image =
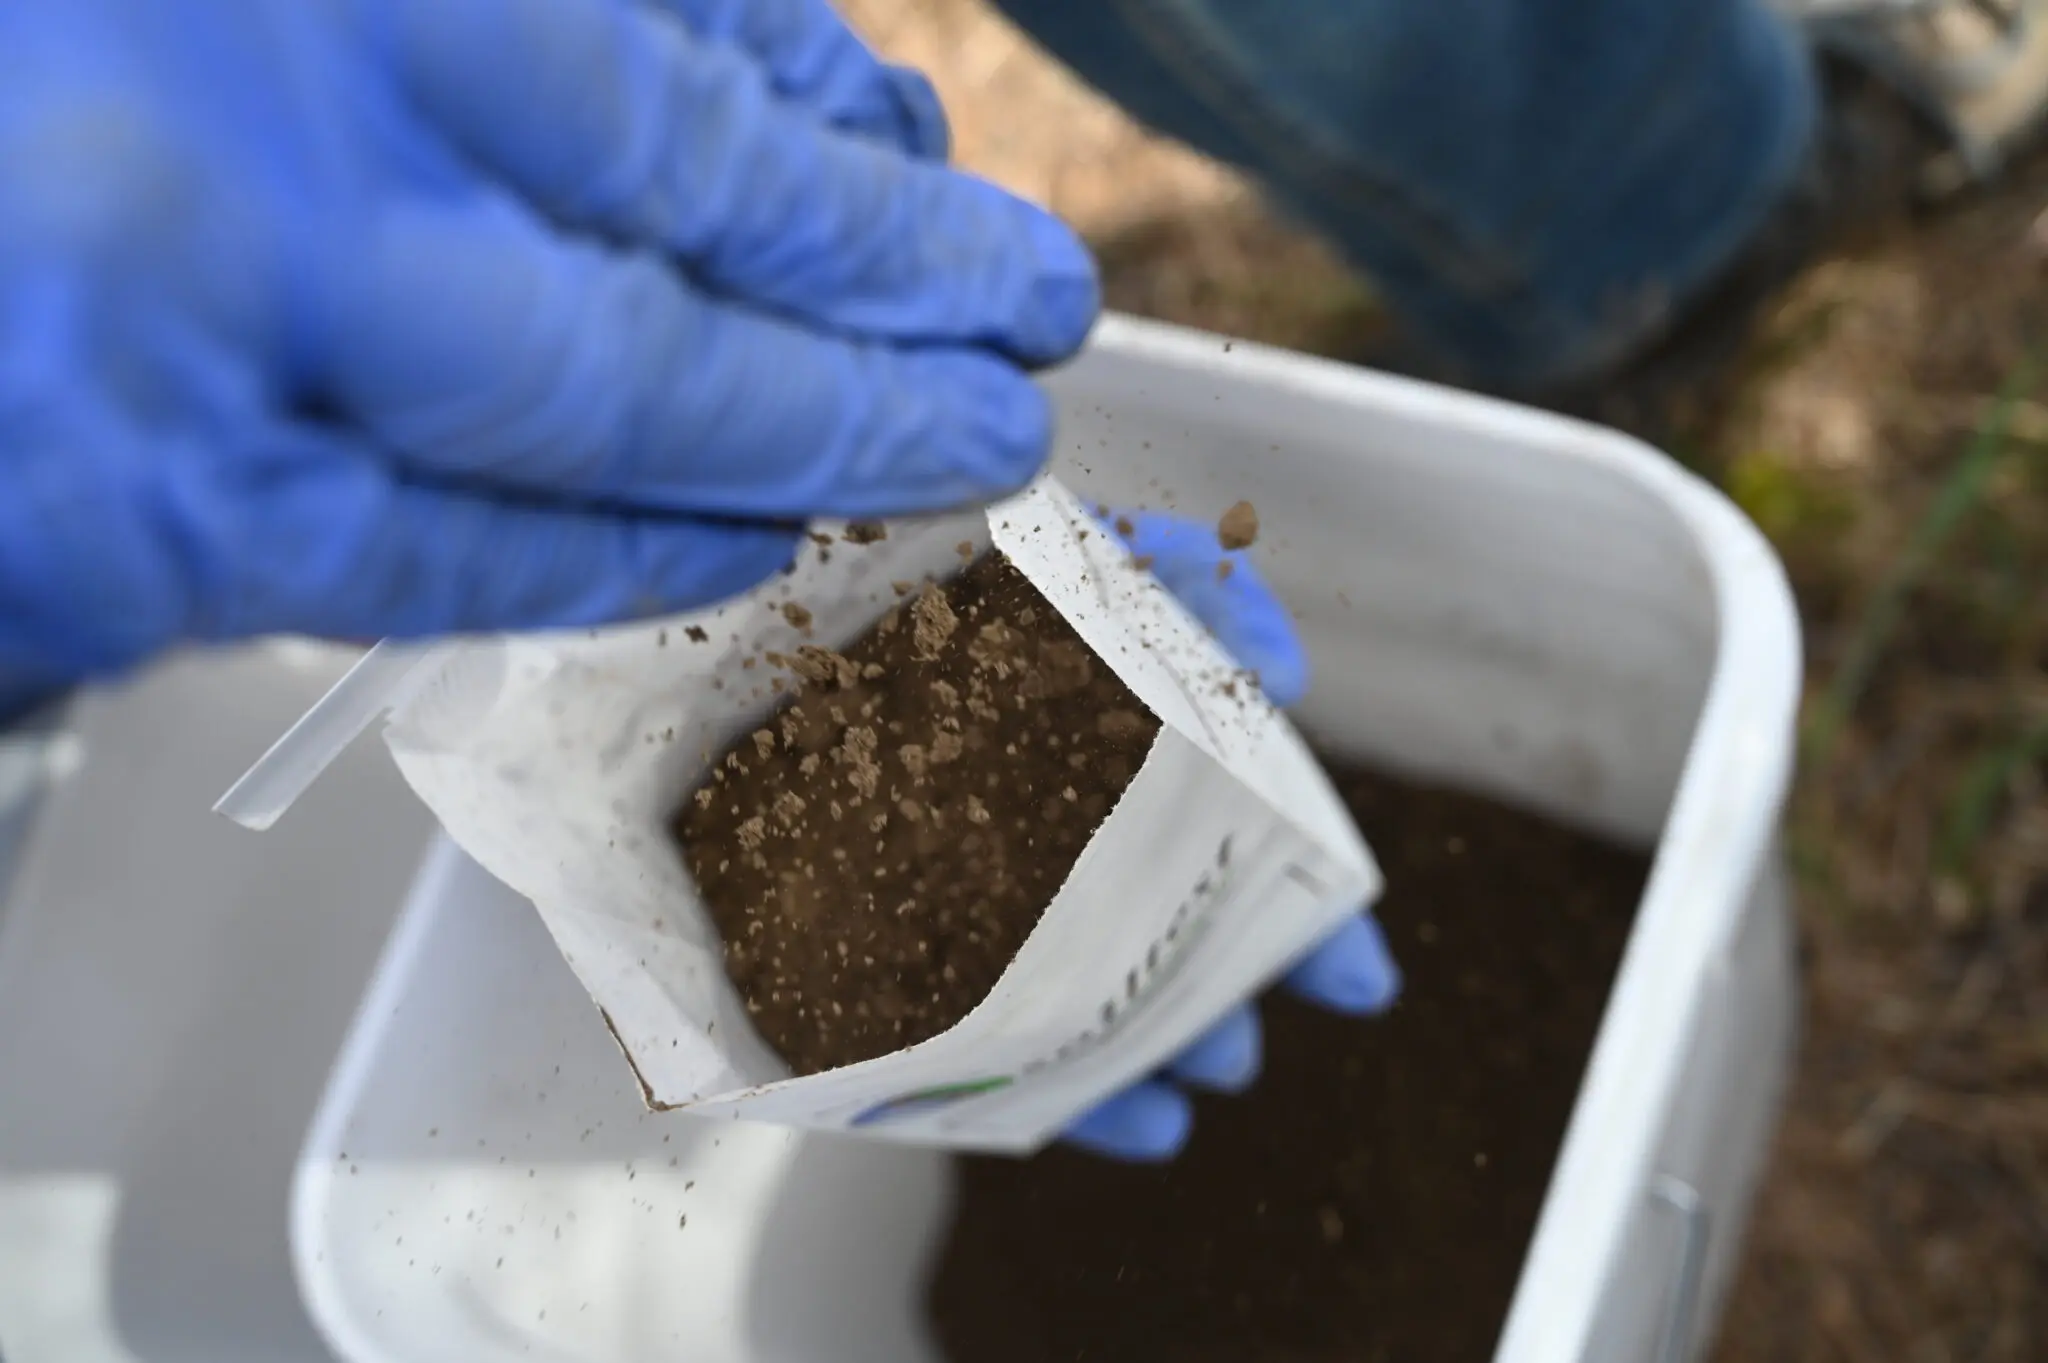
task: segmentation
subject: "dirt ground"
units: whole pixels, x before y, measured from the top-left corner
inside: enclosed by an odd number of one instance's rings
[[[1808,1029],[1794,1093],[1715,1358],[1721,1363],[2017,1363],[2048,1358],[2048,775],[2048,221],[2048,160],[2033,158],[1994,189],[1909,224],[1857,256],[1818,263],[1788,296],[1752,349],[1740,395],[1678,453],[1742,504],[1781,548],[1803,606],[1809,670],[1803,771],[1787,828],[1808,957]],[[975,0],[856,0],[850,11],[885,50],[934,74],[955,120],[959,160],[1060,210],[1098,245],[1113,306],[1328,354],[1350,355],[1378,324],[1369,292],[1311,240],[1275,221],[1232,175],[1145,135],[1030,48]]]

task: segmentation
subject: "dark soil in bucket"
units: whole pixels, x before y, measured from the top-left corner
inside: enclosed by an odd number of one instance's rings
[[[937,1324],[950,1363],[1483,1363],[1492,1355],[1648,868],[1646,859],[1484,800],[1349,769],[1335,778],[1382,863],[1389,887],[1379,912],[1407,978],[1403,1001],[1384,1019],[1345,1020],[1277,995],[1266,1003],[1267,1072],[1247,1096],[1202,1099],[1191,1147],[1169,1167],[1124,1166],[1059,1147],[1027,1161],[980,1157],[963,1161],[963,1200],[931,1295]]]
[[[762,1035],[800,1075],[885,1055],[948,1030],[984,999],[1037,923],[1093,833],[1137,773],[1159,723],[1006,558],[991,553],[949,582],[915,591],[842,654],[815,647],[764,659],[802,679],[791,702],[714,764],[712,778],[686,801],[675,825],[685,858],[726,946],[726,967]]]

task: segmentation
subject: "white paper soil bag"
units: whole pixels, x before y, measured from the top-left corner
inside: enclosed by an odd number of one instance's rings
[[[650,1106],[959,1148],[1028,1152],[1102,1098],[1153,1070],[1379,892],[1379,874],[1362,839],[1299,736],[1193,619],[1063,487],[1049,480],[986,513],[892,526],[883,542],[808,549],[792,574],[717,610],[616,631],[450,643],[428,654],[391,707],[386,739],[406,779],[475,861],[529,899],[621,1045]],[[779,705],[765,669],[742,662],[809,643],[844,648],[901,599],[895,583],[948,576],[992,542],[1163,724],[1152,748],[991,994],[951,1030],[902,1051],[798,1079],[758,1036],[723,968],[721,941],[686,871],[670,822],[715,759]],[[793,602],[810,612],[801,632],[782,609]]]

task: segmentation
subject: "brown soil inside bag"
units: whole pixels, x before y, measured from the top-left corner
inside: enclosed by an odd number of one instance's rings
[[[685,858],[726,946],[726,968],[762,1035],[801,1075],[881,1056],[947,1031],[983,1000],[1037,923],[1093,833],[1134,777],[1159,724],[1009,561],[990,553],[949,582],[916,591],[840,655],[817,647],[766,660],[805,679],[793,701],[714,764],[712,780],[687,799],[675,825]]]
[[[1131,1167],[1057,1147],[1031,1160],[966,1159],[959,1212],[932,1294],[949,1363],[1065,1363],[1159,1358],[1191,1363],[1477,1363],[1491,1358],[1648,867],[1645,859],[1477,798],[1412,786],[1353,769],[1335,779],[1383,865],[1389,887],[1379,913],[1407,979],[1402,1002],[1384,1019],[1345,1020],[1278,996],[1266,1003],[1267,1071],[1246,1096],[1201,1099],[1193,1142],[1170,1167]]]

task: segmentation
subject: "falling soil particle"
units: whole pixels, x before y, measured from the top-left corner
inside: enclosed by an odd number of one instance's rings
[[[1240,500],[1226,510],[1219,520],[1217,530],[1219,543],[1224,550],[1233,551],[1249,548],[1256,542],[1259,532],[1259,518],[1252,502]]]
[[[1234,561],[1225,559],[1216,564],[1215,575],[1218,582],[1226,582],[1233,576],[1235,565]]]
[[[790,625],[800,630],[808,629],[812,622],[812,614],[807,608],[796,602],[784,602],[780,608],[780,612]]]
[[[674,825],[685,857],[724,943],[726,969],[762,1035],[800,1075],[845,1066],[914,1044],[948,1030],[984,998],[1037,922],[1100,822],[1134,777],[1159,728],[1156,720],[1006,559],[991,553],[945,584],[927,586],[839,654],[818,647],[767,660],[803,679],[793,700],[712,764],[712,778],[686,801]]]
[[[963,1162],[963,1197],[932,1293],[940,1339],[952,1363],[1038,1363],[1151,1358],[1187,1363],[1484,1363],[1492,1356],[1647,869],[1643,858],[1474,798],[1343,770],[1333,777],[1383,864],[1388,890],[1378,912],[1407,978],[1402,1003],[1387,1017],[1349,1020],[1278,996],[1267,1003],[1267,1070],[1249,1097],[1201,1099],[1191,1146],[1174,1164],[1141,1170],[1057,1147],[1027,1162],[981,1157]]]
[[[857,545],[869,545],[886,540],[888,532],[885,526],[878,522],[852,522],[846,526],[842,537],[846,542]]]
[[[704,643],[709,641],[709,635],[702,627],[693,625],[685,628],[685,636],[694,643]]]

